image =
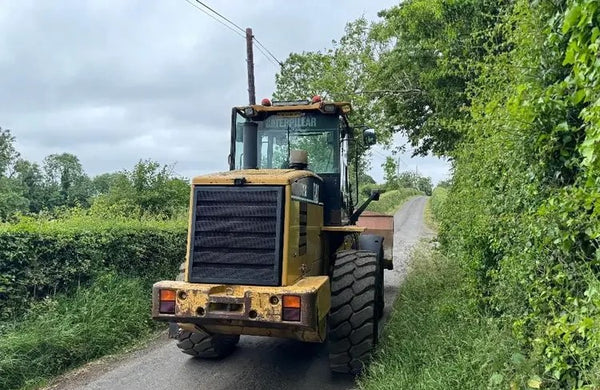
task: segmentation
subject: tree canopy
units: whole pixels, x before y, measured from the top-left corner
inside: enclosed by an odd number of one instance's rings
[[[70,153],[52,154],[45,158],[41,166],[22,158],[14,145],[15,138],[8,129],[0,129],[0,221],[8,220],[18,214],[36,214],[42,212],[51,212],[76,207],[87,209],[91,207],[93,212],[102,214],[117,213],[125,216],[138,217],[145,215],[153,215],[167,218],[187,209],[189,198],[189,185],[187,180],[175,176],[171,167],[149,160],[140,160],[131,171],[104,173],[92,178],[87,175],[78,157]]]

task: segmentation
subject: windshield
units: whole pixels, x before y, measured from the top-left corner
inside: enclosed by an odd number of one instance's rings
[[[270,116],[266,120],[257,122],[258,126],[258,168],[288,168],[289,154],[291,150],[305,150],[308,155],[308,169],[318,173],[339,173],[339,118],[335,115],[330,115],[310,113],[296,113],[292,115],[286,113],[286,115],[280,114]],[[237,121],[236,132],[236,169],[242,160],[243,144],[242,124],[245,119],[239,116]]]

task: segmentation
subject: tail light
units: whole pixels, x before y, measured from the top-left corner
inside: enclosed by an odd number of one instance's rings
[[[283,295],[282,300],[282,321],[301,321],[301,297],[294,295]]]
[[[165,314],[175,314],[175,306],[176,294],[174,290],[163,290],[161,289],[159,293],[159,312]]]

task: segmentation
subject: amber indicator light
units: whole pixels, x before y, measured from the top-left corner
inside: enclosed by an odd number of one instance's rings
[[[159,295],[159,312],[165,314],[175,314],[175,308],[176,292],[173,290],[160,290]]]
[[[282,321],[301,321],[301,297],[293,295],[282,295]]]
[[[160,301],[175,301],[176,299],[176,294],[174,290],[160,290]]]
[[[290,295],[283,295],[283,307],[288,308],[295,308],[300,309],[301,305],[301,300],[300,296]]]

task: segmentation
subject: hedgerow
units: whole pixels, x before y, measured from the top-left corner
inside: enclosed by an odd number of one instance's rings
[[[23,313],[31,303],[41,298],[70,291],[77,286],[85,285],[99,275],[112,271],[124,276],[131,276],[147,281],[148,285],[153,281],[173,275],[184,258],[186,243],[186,225],[184,220],[158,221],[147,221],[120,219],[108,219],[82,215],[60,220],[22,219],[19,223],[0,225],[0,318],[13,318]]]
[[[405,200],[412,196],[419,195],[423,195],[422,192],[415,189],[409,188],[403,188],[396,190],[390,190],[385,192],[381,194],[379,200],[371,202],[366,210],[370,211],[387,214],[393,214],[402,204]]]
[[[454,178],[442,215],[441,239],[449,255],[464,262],[471,271],[471,292],[479,296],[482,304],[512,325],[515,334],[532,360],[541,362],[538,371],[543,376],[543,388],[597,388],[600,384],[600,283],[598,279],[600,268],[600,85],[600,3],[592,0],[578,0],[545,2],[517,0],[502,7],[495,27],[487,32],[486,58],[474,65],[481,74],[468,88],[470,100],[470,117],[461,123],[461,144],[453,151]]]
[[[433,191],[430,199],[431,207],[433,215],[436,220],[440,220],[442,218],[442,214],[444,207],[448,194],[448,190],[445,188],[437,186]]]
[[[112,271],[98,276],[92,286],[77,289],[69,294],[60,294],[34,303],[30,311],[17,322],[0,323],[0,389],[37,388],[52,377],[69,369],[96,358],[117,352],[146,340],[159,325],[150,318],[149,311],[151,293],[145,282],[141,278],[119,276]]]

